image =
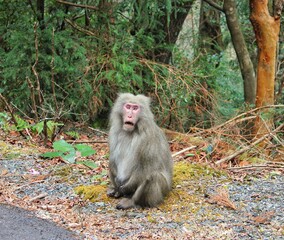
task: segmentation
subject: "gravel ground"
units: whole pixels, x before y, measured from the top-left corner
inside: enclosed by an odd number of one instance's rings
[[[158,209],[138,209],[127,211],[115,210],[115,204],[102,202],[92,203],[82,203],[74,193],[73,188],[81,184],[89,184],[89,177],[78,176],[77,181],[72,183],[59,181],[58,177],[51,175],[41,181],[30,184],[28,178],[22,177],[37,172],[41,175],[46,175],[53,171],[54,166],[44,167],[44,161],[38,161],[34,156],[18,160],[0,160],[0,186],[9,186],[13,194],[19,199],[26,201],[27,197],[31,199],[43,193],[47,196],[37,200],[31,209],[31,204],[22,204],[27,209],[34,210],[37,216],[54,220],[54,216],[58,216],[55,221],[63,226],[83,235],[87,239],[165,239],[273,239],[277,240],[284,239],[284,176],[280,171],[267,174],[261,178],[251,176],[245,181],[227,181],[215,178],[208,181],[201,179],[195,184],[204,186],[208,194],[214,194],[220,186],[225,186],[228,190],[231,201],[236,205],[236,210],[215,204],[209,203],[203,193],[197,193],[197,197],[201,200],[197,203],[192,203],[193,208],[182,207],[173,212],[169,212]],[[52,211],[42,206],[56,200],[57,202],[64,201],[73,202],[68,212],[74,212],[74,218],[67,218],[68,213]],[[9,203],[5,194],[0,187],[0,202]],[[76,225],[78,218],[81,222]],[[16,200],[18,205],[20,200]]]

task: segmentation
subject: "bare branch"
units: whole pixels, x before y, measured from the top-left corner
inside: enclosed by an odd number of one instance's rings
[[[39,105],[41,105],[43,101],[41,94],[40,82],[38,73],[37,73],[36,69],[38,62],[39,57],[38,54],[39,50],[38,47],[38,43],[37,28],[38,24],[36,23],[34,23],[34,27],[35,49],[35,54],[36,54],[35,58],[36,58],[34,63],[32,67],[33,74],[35,75],[37,86],[36,88],[38,96],[38,101]]]
[[[197,147],[198,146],[191,146],[189,147],[184,149],[180,151],[173,154],[172,153],[172,157],[174,157],[185,152],[193,149]]]
[[[14,114],[13,111],[12,107],[10,105],[4,96],[0,93],[0,99],[3,101],[11,115],[12,120],[17,127],[18,125],[18,123]],[[19,132],[21,135],[22,136],[25,138],[27,137],[22,133],[24,132],[20,131]]]
[[[57,2],[62,4],[71,6],[76,7],[88,9],[95,10],[99,10],[99,8],[95,6],[86,5],[82,4],[77,4],[65,1],[59,0],[57,0]]]
[[[32,106],[33,112],[35,115],[37,122],[38,120],[38,113],[36,103],[36,99],[35,95],[34,86],[29,78],[30,77],[26,77],[26,79],[28,83],[29,88],[31,93],[30,98],[31,96]]]
[[[54,103],[56,108],[56,112],[58,112],[58,105],[56,97],[55,86],[55,75],[54,71],[55,67],[55,45],[54,40],[55,36],[54,38],[55,29],[53,27],[52,36],[52,58],[50,63],[51,71],[51,82],[52,92]]]
[[[272,135],[274,133],[280,130],[284,127],[284,123],[283,123],[275,129],[269,133],[264,135],[260,138],[255,141],[251,144],[245,147],[231,155],[221,159],[215,162],[218,165],[222,163],[230,160],[242,153],[245,152],[250,149],[254,146],[261,142]]]
[[[222,12],[224,12],[224,11],[223,7],[222,7],[216,3],[211,0],[205,0],[203,1],[209,4],[209,5]]]
[[[70,25],[77,30],[86,34],[86,35],[93,36],[97,36],[92,32],[83,28],[70,20],[66,18],[65,17],[65,21]]]

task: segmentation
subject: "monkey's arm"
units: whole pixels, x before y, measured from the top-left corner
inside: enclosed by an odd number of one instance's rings
[[[109,169],[109,175],[111,182],[107,190],[107,194],[109,197],[113,197],[117,198],[121,197],[121,193],[120,195],[118,187],[116,183],[117,169],[116,165],[112,162],[110,162]]]
[[[132,195],[136,190],[142,180],[141,179],[139,176],[139,174],[137,174],[136,175],[135,170],[130,177],[130,178],[125,181],[125,182],[121,184],[119,188],[119,192],[123,195]]]

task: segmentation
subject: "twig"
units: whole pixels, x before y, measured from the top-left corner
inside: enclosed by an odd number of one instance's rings
[[[232,122],[237,121],[235,120],[244,116],[252,113],[262,109],[269,108],[284,108],[284,105],[266,105],[268,106],[263,106],[256,108],[252,109],[237,116],[227,121],[226,122],[212,128],[215,129],[221,128],[226,125],[227,125]]]
[[[39,199],[44,198],[49,195],[47,193],[43,193],[41,194],[40,194],[30,199],[29,198],[29,202],[31,202]]]
[[[104,135],[108,136],[108,133],[102,131],[97,129],[91,128],[93,127],[87,127],[92,130],[100,133]]]
[[[75,7],[85,8],[93,10],[99,10],[99,8],[95,6],[86,5],[82,4],[77,4],[65,1],[59,0],[57,0],[57,2],[63,4]]]
[[[284,127],[284,123],[283,123],[271,132],[267,134],[266,134],[260,138],[255,141],[251,144],[238,151],[231,155],[221,159],[215,162],[215,164],[219,165],[220,164],[224,162],[228,161],[240,154],[248,150],[254,146],[261,142],[265,139],[270,136],[274,133],[278,131],[283,127]]]
[[[37,181],[29,182],[29,183],[22,185],[16,188],[15,189],[15,190],[19,190],[30,185],[44,182],[46,180],[39,180]]]
[[[12,120],[17,127],[18,125],[18,123],[14,114],[13,111],[12,107],[10,105],[4,96],[0,93],[0,99],[3,101],[11,115]],[[20,135],[25,138],[27,137],[23,134],[23,132],[19,130]]]
[[[108,141],[106,140],[101,140],[87,141],[81,140],[83,141],[79,140],[66,140],[67,143],[108,143]]]
[[[221,124],[208,129],[203,129],[198,132],[192,134],[188,134],[191,136],[195,136],[200,135],[206,132],[209,133],[215,132],[217,129],[222,128],[226,125],[228,125],[232,123],[238,123],[242,121],[249,120],[255,118],[255,116],[247,117],[243,119],[239,120],[238,119],[246,115],[251,114],[256,111],[268,108],[284,108],[284,105],[280,105],[282,104],[278,105],[271,105],[263,106],[256,108],[252,109],[237,116]]]
[[[26,79],[28,83],[29,88],[31,93],[31,94],[30,98],[31,96],[32,105],[33,113],[34,113],[37,120],[38,120],[38,115],[37,111],[36,102],[34,90],[34,86],[31,81],[27,76]]]
[[[33,74],[35,75],[37,86],[36,88],[38,96],[38,101],[39,105],[41,105],[43,101],[41,94],[40,83],[39,76],[36,70],[36,69],[38,62],[39,57],[38,54],[39,50],[38,48],[38,44],[37,27],[37,23],[34,24],[34,28],[35,48],[35,61],[32,67]]]
[[[198,146],[191,146],[189,147],[184,149],[176,153],[172,154],[172,157],[174,157],[181,154],[185,152],[193,149],[197,147]]]
[[[281,168],[279,169],[284,169],[284,166],[278,165],[270,165],[266,164],[268,165],[251,165],[240,167],[232,167],[228,168],[228,170],[233,171],[246,170],[259,169],[268,168],[273,169],[273,168],[277,169]]]
[[[53,27],[52,32],[52,58],[50,63],[51,69],[51,85],[53,98],[56,109],[56,112],[58,112],[58,105],[56,97],[55,86],[55,79],[54,74],[55,76],[54,72],[55,66],[55,45],[54,41],[55,35],[54,37],[55,30]]]
[[[223,7],[222,7],[216,3],[210,0],[204,0],[204,1],[216,9],[222,12],[224,12],[224,11]]]
[[[87,35],[92,36],[96,36],[96,34],[88,30],[83,28],[70,20],[66,18],[65,17],[65,21],[74,28],[80,32],[85,33]]]

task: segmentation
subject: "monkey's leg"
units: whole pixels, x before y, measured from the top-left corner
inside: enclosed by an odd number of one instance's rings
[[[170,191],[170,187],[165,177],[162,173],[154,173],[139,185],[132,197],[133,198],[125,198],[121,200],[117,206],[118,209],[125,209],[139,206],[144,207],[152,207],[156,206],[163,201],[165,195]]]

